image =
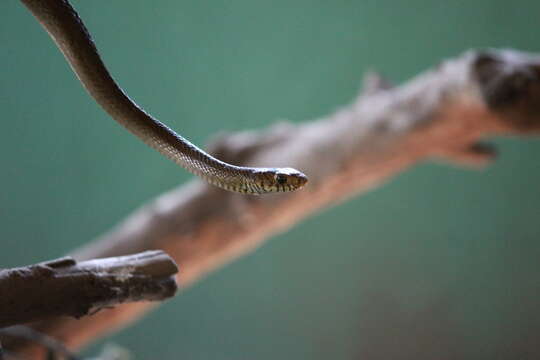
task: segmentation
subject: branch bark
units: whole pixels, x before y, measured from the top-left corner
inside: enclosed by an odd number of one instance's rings
[[[195,181],[162,195],[142,207],[109,233],[72,254],[78,259],[120,255],[161,247],[183,266],[182,286],[186,287],[222,265],[254,249],[264,240],[319,210],[383,183],[390,177],[418,162],[436,158],[467,166],[482,167],[494,159],[494,151],[478,141],[488,135],[521,134],[537,134],[540,127],[540,56],[520,52],[491,50],[480,52],[468,52],[457,58],[443,63],[400,87],[390,89],[386,82],[372,76],[367,80],[367,90],[350,104],[327,118],[298,125],[280,123],[263,132],[245,132],[220,136],[210,147],[215,156],[236,164],[265,166],[289,166],[301,169],[311,179],[304,190],[293,193],[254,197],[231,194]],[[151,308],[151,304],[136,303],[124,305],[77,322],[69,319],[54,319],[35,325],[40,329],[76,348],[132,321]],[[35,355],[33,346],[27,345],[24,352]]]
[[[95,313],[104,308],[115,306],[122,303],[140,301],[159,301],[173,296],[177,288],[174,275],[178,272],[176,265],[170,257],[161,251],[147,251],[141,254],[77,262],[71,256],[25,267],[1,270],[0,277],[0,328],[60,316],[69,316],[77,318]]]

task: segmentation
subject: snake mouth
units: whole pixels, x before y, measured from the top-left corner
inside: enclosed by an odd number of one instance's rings
[[[296,183],[293,190],[296,190],[301,188],[305,186],[308,182],[308,177],[304,174],[299,172],[295,177],[295,183]]]

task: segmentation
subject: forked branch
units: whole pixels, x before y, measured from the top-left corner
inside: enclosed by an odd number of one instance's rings
[[[460,57],[445,62],[401,86],[392,88],[385,82],[373,77],[369,78],[367,91],[350,104],[327,118],[297,125],[278,124],[263,132],[245,132],[221,136],[211,147],[215,156],[236,164],[264,166],[290,166],[303,170],[311,180],[305,189],[294,193],[255,197],[231,194],[195,181],[160,196],[142,207],[114,229],[96,241],[72,254],[79,259],[121,255],[153,248],[165,249],[183,268],[183,286],[187,286],[224,264],[254,249],[273,234],[283,231],[314,212],[383,183],[392,176],[419,162],[435,158],[441,158],[462,165],[482,167],[494,159],[494,150],[478,141],[488,136],[512,134],[537,134],[540,129],[540,57],[522,52],[494,51],[468,52]],[[36,325],[40,329],[76,348],[132,321],[152,307],[148,304],[135,303],[123,305],[77,321],[63,318],[52,319]],[[24,347],[26,353],[36,355],[32,346]]]

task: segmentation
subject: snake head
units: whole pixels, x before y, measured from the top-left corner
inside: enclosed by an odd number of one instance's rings
[[[308,179],[306,175],[296,169],[290,168],[269,168],[265,169],[261,169],[257,172],[258,192],[261,193],[285,192],[294,191],[303,187],[307,183]]]

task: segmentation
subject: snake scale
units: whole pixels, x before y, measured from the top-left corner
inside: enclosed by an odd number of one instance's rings
[[[307,183],[307,177],[299,171],[291,168],[263,168],[235,166],[216,159],[193,144],[147,113],[126,95],[110,74],[100,56],[92,38],[79,16],[67,0],[21,0],[47,31],[65,57],[80,81],[89,93],[110,116],[145,143],[184,168],[214,185],[227,190],[247,194],[259,194],[291,191],[299,189]]]

